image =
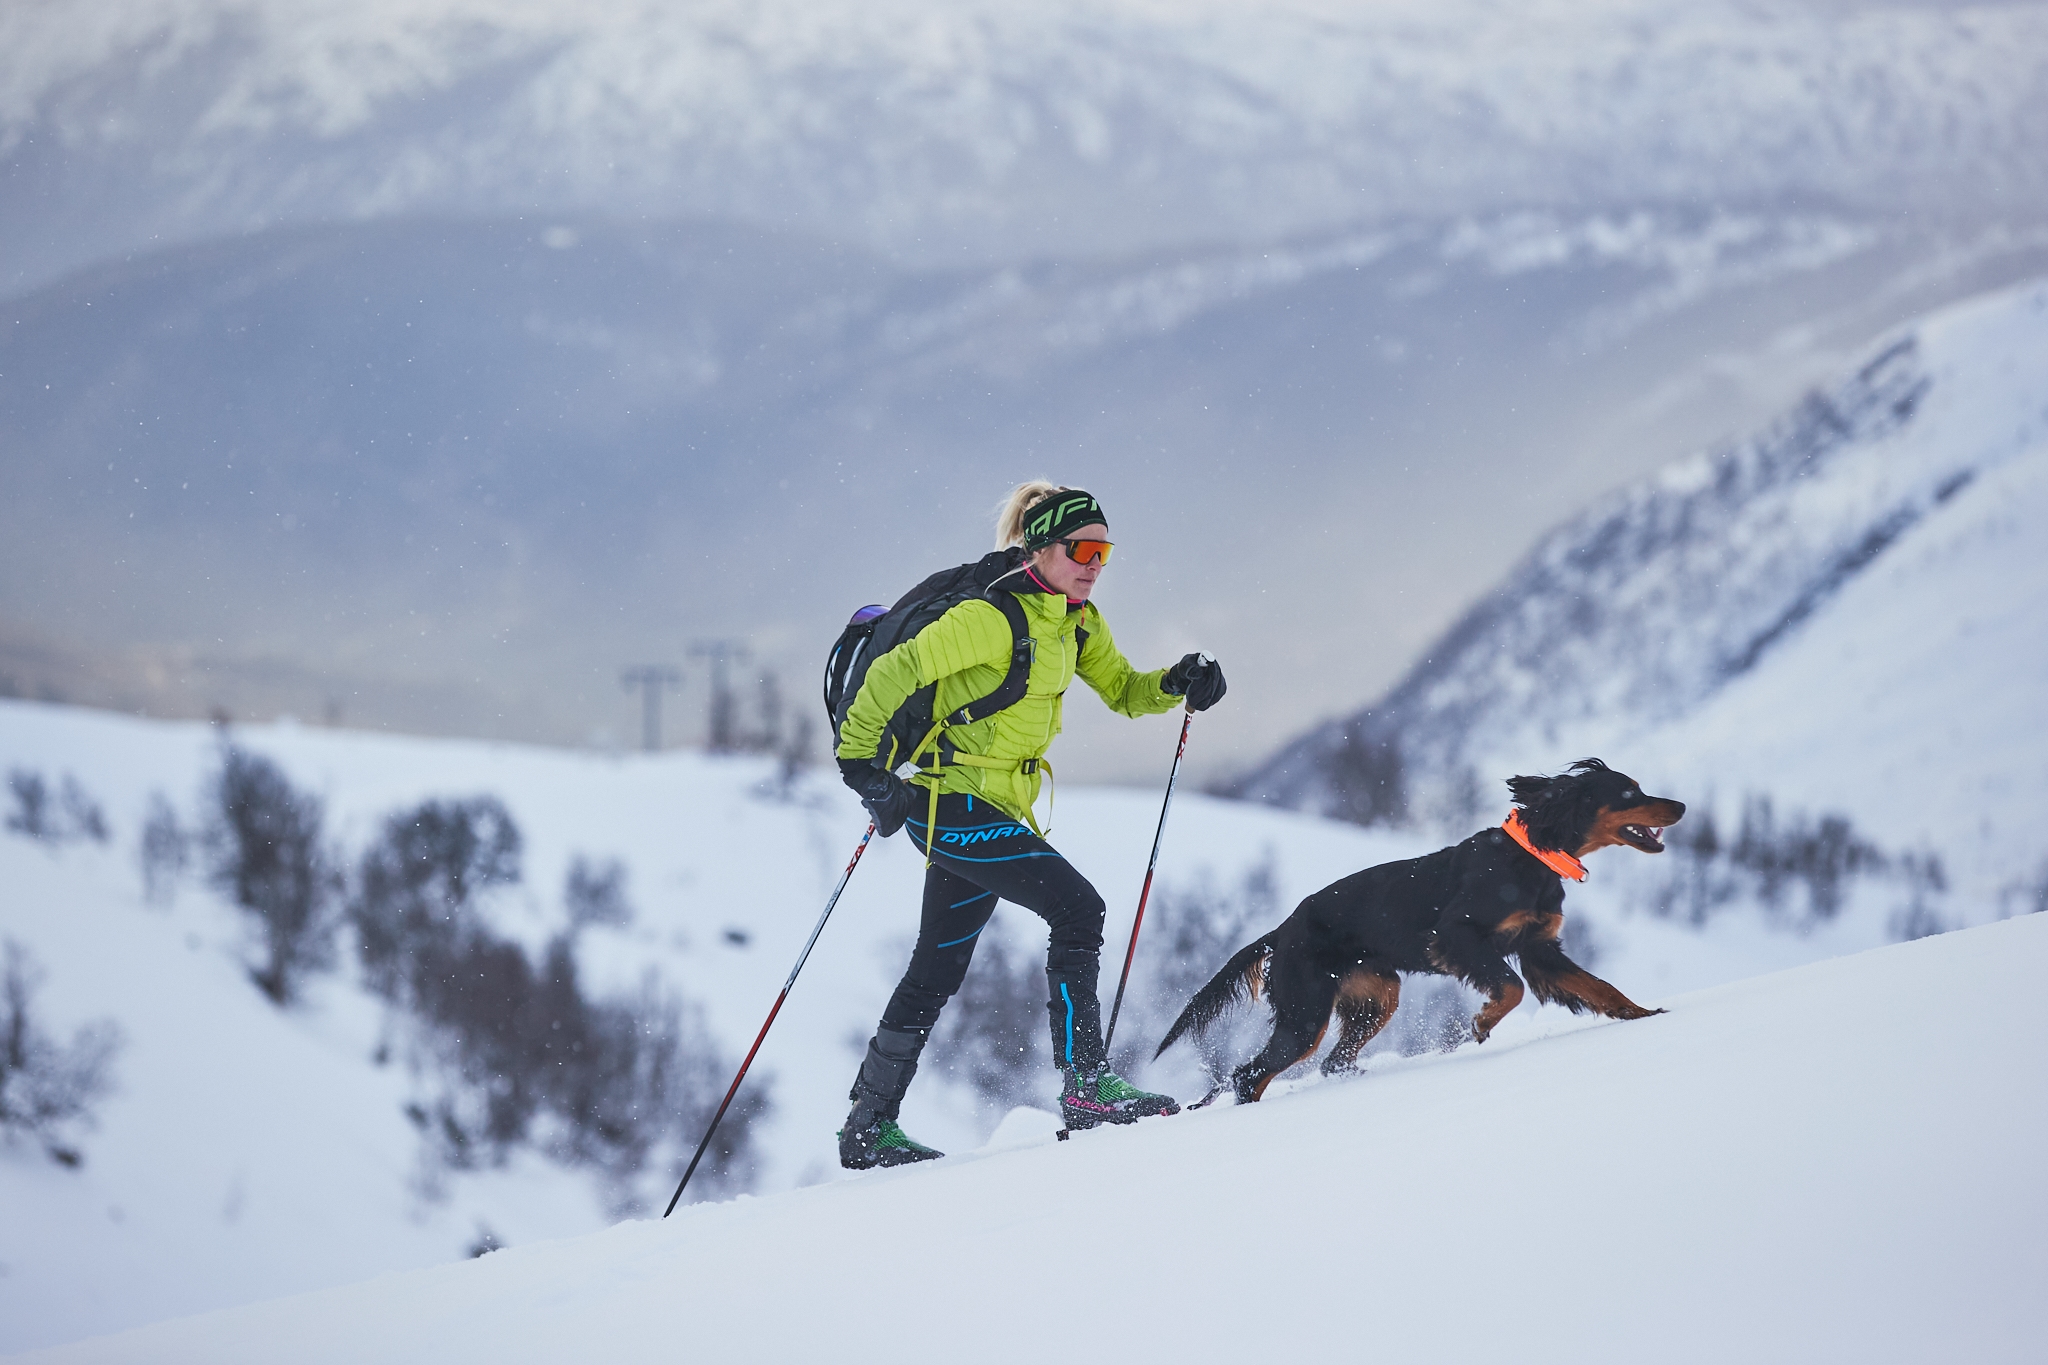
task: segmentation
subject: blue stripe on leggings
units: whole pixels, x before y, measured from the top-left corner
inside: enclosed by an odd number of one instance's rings
[[[1074,1008],[1067,983],[1062,982],[1060,988],[1062,998],[1066,1006],[1066,1062],[1071,1067],[1074,1063]]]
[[[957,909],[973,903],[977,901],[994,895],[996,893],[990,892],[984,892],[977,896],[964,901],[955,903],[947,908],[952,909]]]
[[[986,926],[985,924],[968,935],[958,939],[935,945],[935,948],[940,949],[964,943],[976,937]]]

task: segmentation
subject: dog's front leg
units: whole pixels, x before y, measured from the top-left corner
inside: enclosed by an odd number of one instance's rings
[[[1644,1018],[1666,1012],[1637,1005],[1616,988],[1572,961],[1555,942],[1544,942],[1526,947],[1519,953],[1522,969],[1539,1000],[1560,1005],[1575,1013],[1587,1010],[1612,1018],[1628,1020]]]
[[[1433,932],[1428,955],[1439,970],[1462,979],[1489,998],[1471,1022],[1475,1041],[1483,1043],[1503,1018],[1520,1004],[1525,987],[1479,926],[1466,919],[1448,919]]]

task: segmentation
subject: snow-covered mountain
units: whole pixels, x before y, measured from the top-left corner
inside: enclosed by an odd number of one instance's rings
[[[2040,209],[2048,184],[2035,152],[2048,138],[2048,18],[2037,5],[1675,3],[1671,0],[1434,3],[1333,0],[1013,4],[700,0],[685,5],[547,0],[93,0],[37,0],[0,11],[0,288],[11,292],[102,257],[280,223],[475,213],[718,217],[841,236],[925,262],[1265,238],[1400,214],[1452,215],[1509,205],[1599,207],[1638,202],[1829,204],[1964,216]]]
[[[2036,282],[1951,308],[1881,340],[1856,369],[1750,440],[1701,454],[1601,502],[1546,537],[1503,585],[1462,619],[1382,702],[1304,735],[1234,788],[1260,799],[1368,819],[1415,817],[1440,827],[1492,807],[1499,778],[1596,753],[1699,806],[1688,833],[1714,811],[1723,837],[1745,821],[1756,835],[1795,809],[1810,823],[1834,812],[1862,832],[1840,846],[1887,850],[1965,923],[2023,907],[2048,894],[2048,851],[2029,812],[2048,795],[2048,752],[2033,718],[2048,695],[2048,569],[2038,551],[2039,527],[2048,522],[2048,284]]]
[[[322,810],[316,843],[361,897],[371,849],[390,846],[389,818],[432,802],[498,800],[517,832],[516,880],[475,892],[470,952],[497,984],[459,1021],[379,990],[346,925],[328,968],[305,971],[293,1005],[276,1006],[250,976],[264,950],[254,919],[204,874],[216,857],[198,837],[219,814],[220,735],[206,726],[0,701],[0,941],[22,953],[34,1030],[56,1051],[118,1031],[96,1125],[7,1131],[0,1154],[0,1349],[24,1348],[594,1229],[665,1200],[705,1114],[768,1007],[860,833],[861,814],[837,782],[805,775],[785,783],[770,760],[683,754],[623,757],[278,725],[234,730],[237,751],[269,760]],[[1360,867],[1434,847],[1425,831],[1374,829],[1205,796],[1176,801],[1117,1039],[1119,1065],[1181,1095],[1207,1088],[1202,1062],[1185,1048],[1152,1067],[1144,1058],[1186,998],[1238,944],[1280,920],[1300,897]],[[766,1100],[733,1164],[698,1182],[704,1196],[772,1192],[839,1178],[832,1142],[854,1066],[913,937],[923,861],[900,837],[870,847],[758,1061],[746,1095]],[[912,1132],[948,1151],[977,1149],[1011,1105],[1050,1102],[1040,922],[1009,907],[999,914],[932,1048],[904,1116]],[[1852,887],[1840,915],[1814,926],[1789,926],[1753,898],[1697,925],[1573,890],[1569,940],[1583,961],[1646,1001],[1885,943],[1892,907],[1883,887]],[[514,1140],[490,1145],[477,1108],[513,1084],[513,1064],[461,1051],[463,1032],[553,1035],[565,1014],[573,1037],[620,1011],[682,1040],[680,1086],[634,1090],[663,1102],[628,1125],[645,1146],[586,1141],[573,1105],[532,1108]],[[1062,788],[1052,806],[1053,839],[1093,878],[1112,908],[1106,938],[1124,943],[1159,807],[1152,790]],[[1445,1047],[1472,1006],[1449,984],[1418,981],[1373,1052],[1374,1064]],[[1504,1041],[1554,1030],[1562,1013],[1525,1005],[1495,1036]],[[1155,740],[1162,783],[1174,724],[1162,717],[1135,726]],[[1615,852],[1594,859],[1596,882],[1648,858]],[[518,990],[535,972],[555,983],[534,1002]]]
[[[986,1147],[936,1164],[758,1200],[695,1206],[658,1220],[29,1354],[41,1365],[419,1361],[467,1362],[760,1360],[1035,1362],[1057,1354],[1216,1362],[1322,1358],[1719,1361],[2034,1362],[2041,1352],[2048,1188],[2034,1174],[2048,1091],[2037,1057],[2048,1036],[2034,987],[2048,964],[2048,917],[2034,916],[1678,997],[1669,1015],[1623,1025],[1554,1019],[1542,1035],[1378,1067],[1375,1075],[1053,1142],[1050,1117],[1019,1109]]]
[[[0,479],[19,495],[0,501],[0,691],[189,717],[343,713],[353,724],[575,744],[620,729],[619,664],[676,658],[678,638],[745,639],[756,663],[800,677],[851,605],[815,591],[814,562],[863,563],[912,507],[966,559],[1000,490],[1040,473],[1098,488],[1118,511],[1117,628],[1147,657],[1228,650],[1239,697],[1191,763],[1199,779],[1240,770],[1300,727],[1384,686],[1546,526],[1662,460],[1766,416],[1874,332],[1950,300],[2048,269],[2046,23],[2041,5],[1627,0],[1529,5],[1366,0],[909,4],[455,0],[33,0],[0,9]],[[1233,574],[1192,573],[1188,547],[1226,544],[1249,523],[1283,530]],[[1302,584],[1370,581],[1347,631],[1314,630]],[[1114,728],[1095,728],[1078,763],[1089,778],[1127,780],[1145,761]],[[879,572],[857,600],[892,600],[904,582]]]
[[[1198,778],[1236,769],[1397,673],[1549,524],[1746,413],[1766,415],[1876,331],[1952,297],[2048,270],[2048,229],[1934,233],[1841,214],[1638,209],[1584,214],[1517,212],[1124,259],[912,271],[865,252],[729,224],[408,220],[273,231],[108,265],[10,302],[0,332],[0,572],[0,690],[177,717],[344,714],[354,725],[583,744],[631,716],[614,671],[626,661],[681,662],[679,637],[745,639],[758,666],[803,679],[853,606],[900,595],[916,562],[874,553],[916,508],[930,565],[981,553],[989,503],[1020,476],[1056,472],[1103,495],[1125,546],[1102,600],[1128,653],[1154,665],[1206,646],[1230,667],[1234,694],[1190,758]],[[1150,761],[1121,726],[1081,716],[1080,777],[1129,779]],[[1271,531],[1226,574],[1192,568],[1251,527]],[[1344,631],[1320,629],[1321,584],[1354,585]],[[846,566],[847,594],[820,590],[822,562]]]

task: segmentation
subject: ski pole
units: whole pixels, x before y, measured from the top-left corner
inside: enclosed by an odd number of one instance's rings
[[[871,820],[813,930],[724,1097],[664,1213],[664,1219],[673,1212],[738,1090],[768,1032],[789,994],[810,953],[876,830],[875,823]]]
[[[1164,828],[1176,785],[1178,771],[1186,746],[1193,712],[1190,708],[1185,714],[1144,881],[1119,982],[1105,1034],[1103,1056],[1107,1058],[1134,958],[1135,948],[1156,866]]]

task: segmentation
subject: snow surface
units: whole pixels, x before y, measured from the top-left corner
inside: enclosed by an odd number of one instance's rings
[[[1299,1086],[1253,1108],[1216,1108],[1058,1143],[1026,1112],[1005,1126],[1004,1143],[928,1166],[715,1206],[448,1266],[175,1322],[26,1356],[41,1362],[262,1362],[658,1360],[1039,1360],[1055,1354],[1225,1361],[1320,1358],[1725,1361],[2038,1361],[2048,1189],[2035,1175],[2048,1083],[2033,1058],[2048,1041],[2034,986],[2048,966],[2048,916],[2032,916],[1682,996],[1665,1016],[1626,1024],[1564,1020],[1492,1046],[1380,1066],[1362,1079]]]
[[[525,1156],[502,1171],[443,1177],[438,1198],[425,1198],[417,1134],[400,1112],[412,1092],[403,1067],[369,1060],[390,1032],[382,1007],[345,975],[318,981],[305,1008],[280,1013],[252,989],[242,968],[250,938],[239,914],[190,880],[168,908],[146,903],[134,847],[151,792],[166,793],[190,824],[217,740],[210,727],[0,701],[0,769],[72,775],[105,806],[115,841],[50,847],[0,834],[0,935],[26,944],[48,974],[41,1011],[60,1037],[90,1018],[115,1018],[128,1039],[82,1171],[64,1171],[28,1145],[0,1149],[0,1349],[17,1348],[457,1257],[485,1231],[510,1244],[591,1229],[609,1221],[593,1179]],[[703,1010],[734,1061],[752,1036],[858,837],[864,817],[837,782],[802,781],[791,801],[766,799],[767,762],[680,754],[623,757],[328,731],[286,724],[236,732],[236,742],[277,759],[296,783],[327,798],[330,830],[358,850],[386,814],[432,796],[500,795],[526,835],[525,884],[487,908],[494,928],[535,950],[566,922],[558,892],[572,856],[620,857],[629,867],[630,928],[586,930],[578,953],[587,989],[628,994],[650,965]],[[838,1175],[830,1136],[844,1115],[846,1086],[913,936],[921,861],[900,837],[872,847],[750,1078],[775,1106],[758,1135],[757,1188],[780,1190]],[[1390,841],[1341,825],[1184,795],[1163,854],[1165,884],[1211,870],[1227,878],[1275,848],[1285,895],[1295,897],[1393,849]],[[1073,790],[1056,798],[1057,836],[1119,910],[1109,933],[1126,933],[1157,811],[1157,793]],[[996,1120],[934,1065],[907,1111],[921,1133],[944,1146],[977,1146]],[[1043,926],[1012,908],[998,926],[1043,950]],[[650,1173],[641,1201],[665,1200],[675,1173]],[[1171,723],[1157,719],[1163,764],[1172,751]]]
[[[486,1233],[513,1247],[589,1231],[611,1222],[595,1179],[523,1153],[502,1170],[433,1171],[401,1109],[416,1092],[404,1065],[372,1062],[394,1026],[349,968],[317,981],[304,1007],[279,1012],[248,983],[243,918],[192,879],[163,907],[144,900],[135,844],[150,794],[165,793],[191,824],[218,739],[208,726],[0,701],[0,768],[73,776],[105,805],[114,841],[51,847],[0,834],[0,935],[27,945],[49,975],[41,1013],[60,1037],[92,1018],[114,1018],[128,1038],[81,1171],[62,1170],[26,1143],[0,1152],[0,1349],[21,1349],[458,1258]],[[278,725],[236,730],[236,742],[270,757],[328,802],[329,829],[350,853],[360,849],[386,814],[431,796],[499,795],[526,835],[525,883],[486,907],[493,928],[535,950],[565,923],[558,889],[574,855],[624,860],[636,918],[626,929],[587,929],[577,949],[584,981],[599,994],[631,991],[649,967],[696,1004],[733,1060],[752,1038],[857,838],[863,817],[837,783],[811,777],[778,799],[766,761],[678,754],[618,756]],[[840,1178],[831,1142],[860,1049],[907,955],[923,865],[900,837],[870,849],[749,1078],[774,1104],[755,1132],[754,1190],[767,1194]],[[1134,977],[1134,1000],[1160,972],[1175,905],[1208,887],[1224,894],[1270,858],[1280,916],[1301,896],[1361,866],[1427,851],[1429,839],[1184,793],[1176,801]],[[1883,914],[1851,914],[1802,934],[1757,911],[1722,915],[1702,930],[1632,914],[1579,888],[1567,905],[1576,931],[1589,931],[1601,973],[1644,1001],[1884,943]],[[1158,791],[1069,789],[1056,794],[1053,837],[1096,882],[1111,906],[1108,960],[1126,939],[1157,811]],[[936,1044],[904,1111],[912,1132],[947,1151],[972,1151],[987,1142],[1001,1115],[957,1076]],[[1043,925],[1007,906],[990,933],[1028,958],[1043,950]],[[1194,1058],[1179,1049],[1147,1076],[1185,1096],[1204,1084]],[[1495,1036],[1504,1043],[1562,1025],[1559,1011],[1525,1004]],[[637,1188],[642,1209],[666,1200],[675,1172],[663,1162]],[[1175,723],[1153,718],[1163,779]],[[1620,857],[1594,859],[1596,886]]]

